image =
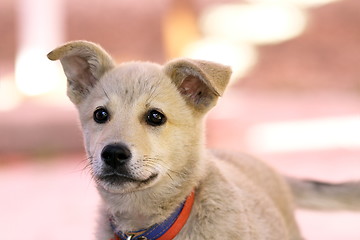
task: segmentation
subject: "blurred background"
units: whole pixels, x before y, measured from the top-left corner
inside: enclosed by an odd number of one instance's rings
[[[172,58],[184,56],[215,61],[232,66],[234,73],[231,85],[225,95],[207,119],[208,147],[248,152],[266,161],[284,174],[299,177],[335,182],[360,179],[360,0],[155,0],[149,1],[103,0],[0,0],[0,225],[1,239],[10,240],[81,239],[92,239],[96,216],[95,210],[99,200],[88,172],[85,168],[86,162],[76,111],[66,96],[66,80],[59,63],[47,61],[46,54],[58,45],[70,40],[84,39],[101,44],[117,61],[142,60],[163,63]],[[360,240],[360,214],[347,212],[314,212],[301,210],[296,213],[305,238],[309,240]]]

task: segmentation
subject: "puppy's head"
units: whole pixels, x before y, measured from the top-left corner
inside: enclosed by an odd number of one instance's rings
[[[203,146],[203,117],[208,110],[214,106],[218,98],[223,92],[228,82],[231,72],[230,68],[210,62],[186,59],[179,59],[168,62],[163,66],[151,63],[141,62],[124,63],[116,67],[110,56],[98,45],[83,41],[74,41],[66,44],[54,50],[48,54],[50,60],[60,60],[68,81],[68,96],[78,109],[84,137],[86,151],[90,160],[92,172],[98,184],[103,190],[116,193],[121,193],[137,191],[154,186],[179,187],[186,181],[195,181],[200,173],[201,158]]]

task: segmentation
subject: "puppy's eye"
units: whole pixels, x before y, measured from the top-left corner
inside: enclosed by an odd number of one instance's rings
[[[146,123],[152,126],[158,126],[162,125],[166,122],[166,118],[165,115],[157,110],[151,110],[147,113],[146,118]]]
[[[109,115],[108,111],[104,108],[101,107],[101,108],[96,109],[93,115],[93,117],[94,121],[100,124],[102,124],[108,121],[109,119]]]

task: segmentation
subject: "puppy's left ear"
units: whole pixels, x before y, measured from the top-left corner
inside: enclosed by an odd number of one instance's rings
[[[180,93],[190,105],[194,107],[198,111],[203,113],[207,111],[216,104],[218,97],[222,95],[229,81],[232,72],[230,67],[208,61],[187,59],[177,59],[167,63],[164,67],[165,73],[170,77],[172,81],[177,87]]]

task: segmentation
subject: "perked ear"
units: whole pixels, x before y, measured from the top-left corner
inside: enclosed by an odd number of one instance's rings
[[[187,102],[191,105],[198,111],[205,112],[215,105],[218,97],[222,95],[229,81],[232,72],[230,67],[215,63],[202,60],[180,59],[176,59],[165,64],[164,69],[165,73],[169,76]]]
[[[108,71],[112,69],[115,65],[110,55],[97,44],[85,41],[73,41],[55,49],[46,56],[51,60],[60,60],[67,78],[68,84],[67,93],[70,99],[74,104],[78,104],[86,97],[90,90],[103,75]]]

